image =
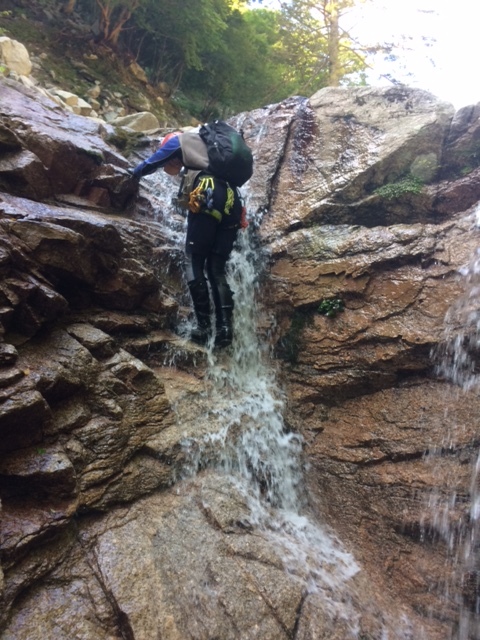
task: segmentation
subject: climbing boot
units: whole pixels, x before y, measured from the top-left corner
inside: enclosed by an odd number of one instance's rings
[[[192,329],[190,337],[191,341],[203,346],[207,344],[211,335],[210,302],[208,287],[207,283],[205,279],[199,278],[188,283],[197,323],[196,327]]]
[[[226,259],[222,256],[213,253],[207,265],[208,275],[215,309],[216,323],[216,328],[215,347],[220,348],[226,347],[232,343],[233,335],[232,323],[234,303],[233,298],[233,294],[227,280],[225,272]]]
[[[215,305],[216,327],[215,347],[222,348],[229,346],[232,342],[233,336],[233,297],[232,292],[224,275],[211,280],[212,288],[212,295]]]
[[[230,345],[233,339],[233,325],[232,321],[233,317],[233,306],[228,307],[223,305],[219,310],[217,317],[216,329],[215,344],[215,348],[224,348]]]

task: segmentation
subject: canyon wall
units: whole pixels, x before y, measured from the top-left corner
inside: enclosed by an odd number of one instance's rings
[[[479,399],[435,374],[435,354],[445,339],[445,313],[462,295],[466,285],[460,271],[471,261],[477,246],[475,207],[480,198],[478,157],[479,109],[471,106],[458,112],[425,92],[404,87],[325,89],[308,99],[296,98],[234,117],[255,153],[255,173],[244,190],[250,219],[248,234],[257,259],[256,331],[262,351],[283,390],[285,431],[301,436],[303,511],[342,542],[333,564],[338,575],[328,590],[311,589],[311,567],[330,563],[322,558],[288,567],[289,547],[278,543],[273,527],[259,527],[236,480],[206,461],[189,477],[192,458],[185,443],[206,442],[212,432],[221,433],[223,410],[236,403],[209,374],[212,356],[176,334],[191,316],[182,273],[183,219],[168,206],[173,190],[160,174],[146,178],[138,188],[125,169],[151,152],[147,139],[128,160],[111,145],[116,133],[109,125],[73,114],[12,81],[0,80],[0,338],[0,469],[3,638],[155,638],[273,638],[406,638],[444,639],[454,629],[460,608],[476,601],[475,579],[461,589],[448,562],[447,545],[427,502],[432,493],[447,501],[453,493],[461,497],[448,517],[458,531],[468,519],[469,491]],[[220,357],[222,368],[231,369],[239,344]],[[251,415],[234,428],[252,429]],[[440,450],[433,463],[425,453]]]

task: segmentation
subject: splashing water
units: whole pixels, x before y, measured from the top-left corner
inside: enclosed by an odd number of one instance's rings
[[[438,491],[433,492],[429,500],[429,511],[432,515],[432,528],[446,544],[449,554],[448,570],[443,594],[446,603],[454,602],[458,610],[458,619],[452,628],[450,638],[457,640],[471,640],[480,638],[480,451],[475,437],[467,448],[472,456],[469,496],[457,488],[458,478],[450,478],[449,485],[453,488],[447,498]],[[468,266],[460,271],[465,280],[465,291],[446,313],[444,339],[434,355],[438,375],[456,385],[456,393],[462,396],[473,394],[478,396],[480,389],[479,357],[480,353],[480,249],[477,249]],[[459,459],[463,450],[455,451],[457,437],[467,426],[455,423],[445,436],[443,441],[429,454],[429,463],[437,464],[444,451],[455,453]],[[474,214],[475,226],[480,227],[480,205]],[[467,512],[466,505],[469,501],[470,506]]]
[[[304,593],[316,598],[320,609],[334,621],[343,620],[344,640],[366,637],[361,634],[361,619],[365,609],[352,582],[360,571],[359,566],[332,531],[309,518],[301,465],[302,437],[286,429],[283,418],[285,397],[278,385],[265,340],[260,341],[257,335],[259,317],[271,324],[272,318],[263,318],[264,312],[256,302],[261,296],[259,280],[264,268],[264,261],[256,233],[265,213],[268,194],[250,193],[248,186],[245,190],[250,222],[248,229],[240,234],[228,265],[228,280],[234,294],[235,304],[233,345],[228,352],[208,351],[207,396],[208,412],[200,419],[206,426],[201,435],[186,437],[183,442],[185,458],[182,476],[188,478],[207,468],[226,475],[248,507],[248,522],[242,523],[259,532],[277,552],[287,572],[304,586]],[[184,225],[170,217],[172,209],[164,194],[153,200],[160,210],[156,220],[168,227],[171,240],[180,247],[184,239]],[[159,172],[149,177],[150,197],[156,192],[171,193],[171,183],[166,185],[164,176]],[[408,618],[397,622],[395,638],[411,640]],[[257,130],[257,137],[267,136],[271,109],[265,108],[265,125]],[[389,634],[382,624],[388,620],[386,614],[379,622],[381,629],[376,637],[388,640]],[[288,127],[288,119],[281,112],[274,116],[283,126]]]
[[[283,419],[284,396],[275,379],[275,373],[268,359],[268,351],[262,347],[256,333],[256,320],[262,315],[256,301],[259,293],[258,277],[261,270],[259,250],[255,245],[254,231],[249,228],[248,232],[241,233],[237,247],[230,260],[228,278],[235,297],[234,340],[231,353],[210,352],[208,376],[212,389],[208,398],[210,410],[206,419],[210,425],[220,425],[201,437],[187,438],[184,443],[187,461],[184,471],[187,478],[207,468],[227,475],[247,504],[249,516],[246,526],[261,532],[282,559],[285,570],[302,583],[306,593],[317,595],[323,609],[332,619],[342,619],[346,629],[344,638],[359,638],[360,619],[363,612],[352,594],[355,590],[350,580],[359,572],[359,566],[334,534],[305,515],[307,508],[304,492],[301,461],[302,441],[300,435],[287,432]],[[399,630],[397,638],[411,637]]]

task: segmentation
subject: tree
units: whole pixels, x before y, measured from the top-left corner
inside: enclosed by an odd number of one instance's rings
[[[330,86],[338,86],[344,77],[361,71],[366,68],[365,51],[355,43],[348,32],[342,28],[341,23],[344,16],[355,4],[355,0],[292,0],[280,2],[282,18],[283,41],[286,55],[290,59],[292,66],[299,72],[300,87],[311,90],[311,85]]]
[[[178,0],[144,0],[133,17],[135,29],[128,41],[129,48],[136,52],[136,56],[140,64],[146,68],[152,81],[166,80],[176,87],[180,85],[185,71],[189,69],[203,70],[205,60],[224,45],[224,34],[227,28],[227,21],[231,11],[232,0],[182,0],[182,12],[179,16]]]
[[[100,29],[104,41],[112,45],[116,46],[123,29],[134,13],[139,7],[143,0],[95,0],[100,12]]]
[[[275,50],[280,41],[280,33],[278,13],[262,9],[253,11],[245,9],[231,12],[226,21],[226,29],[223,33],[221,45],[204,57],[201,69],[189,69],[185,75],[184,90],[195,91],[199,99],[204,95],[203,104],[199,115],[203,120],[220,115],[224,116],[239,110],[247,110],[287,97],[282,81],[284,70],[282,63],[276,57]]]

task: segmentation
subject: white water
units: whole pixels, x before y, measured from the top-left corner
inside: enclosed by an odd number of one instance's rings
[[[358,586],[352,582],[360,570],[356,561],[333,532],[309,516],[302,469],[302,440],[300,436],[287,430],[283,418],[285,403],[284,394],[277,383],[275,371],[264,338],[259,341],[257,323],[265,312],[260,303],[262,293],[259,278],[263,269],[261,250],[257,245],[255,230],[265,213],[263,204],[250,213],[251,224],[248,230],[239,234],[240,238],[230,260],[228,277],[235,297],[234,338],[232,348],[224,352],[209,351],[206,387],[208,414],[200,417],[204,424],[198,436],[185,438],[183,444],[185,455],[184,477],[190,477],[205,469],[225,474],[248,505],[248,522],[244,523],[269,541],[293,579],[300,580],[306,593],[317,599],[318,605],[333,621],[341,620],[346,639],[361,638],[361,618],[370,608],[380,627],[376,640],[388,640],[389,634],[382,621],[394,628],[388,613],[382,616],[371,601],[368,606],[361,603],[369,600],[368,594],[357,594]],[[183,230],[177,219],[170,224],[168,206],[160,197],[157,204],[164,209],[158,219],[171,228],[171,240],[183,244]],[[393,638],[403,640],[412,639],[409,621],[400,615]],[[165,177],[160,172],[148,177],[154,191],[166,189]]]
[[[315,599],[316,605],[330,620],[333,628],[341,624],[343,640],[364,638],[362,618],[369,615],[375,619],[378,629],[372,640],[413,640],[408,617],[383,610],[361,589],[355,579],[361,568],[332,530],[311,518],[309,512],[302,467],[302,437],[287,430],[284,421],[285,397],[276,380],[275,370],[268,350],[258,336],[257,321],[265,313],[260,304],[262,289],[268,283],[258,284],[262,268],[261,249],[256,245],[254,228],[242,233],[229,264],[228,278],[235,298],[234,337],[232,349],[227,352],[210,351],[207,378],[209,415],[201,418],[212,425],[211,431],[201,436],[186,438],[183,444],[186,457],[184,476],[191,477],[208,468],[227,476],[225,485],[232,483],[248,505],[248,518],[242,524],[267,540],[283,563],[284,570],[303,585],[304,593]],[[388,627],[395,629],[393,637],[389,635]]]
[[[449,478],[450,494],[445,496],[436,491],[430,496],[429,509],[433,529],[447,545],[449,559],[446,568],[444,595],[446,606],[453,602],[458,611],[458,621],[454,624],[449,637],[456,640],[478,640],[480,636],[480,563],[480,452],[476,437],[470,444],[471,471],[469,493],[466,497],[457,486],[459,480],[455,477]],[[465,282],[464,293],[452,306],[446,314],[444,339],[434,356],[438,375],[456,385],[456,393],[460,400],[470,394],[478,395],[480,391],[480,373],[478,359],[480,352],[480,249],[477,250],[470,262],[461,272]],[[460,458],[462,451],[455,451],[455,442],[469,426],[457,420],[455,415],[447,415],[445,423],[449,425],[442,442],[431,452],[428,462],[435,465],[445,451]],[[462,593],[472,581],[477,584],[467,604]],[[480,205],[474,215],[474,234],[480,226]],[[476,421],[478,416],[470,416],[471,421]],[[464,505],[469,503],[468,512]]]
[[[184,444],[189,459],[184,472],[190,476],[207,467],[228,475],[247,502],[249,509],[248,525],[261,530],[278,550],[287,571],[304,580],[308,591],[321,593],[327,610],[334,616],[340,616],[351,623],[351,637],[355,639],[358,614],[344,601],[348,580],[358,572],[358,566],[333,533],[315,524],[301,513],[304,503],[301,459],[302,441],[300,435],[287,432],[283,419],[284,397],[276,382],[274,370],[256,335],[256,319],[260,312],[257,305],[258,252],[251,247],[252,234],[241,231],[238,245],[229,263],[229,280],[235,298],[234,341],[230,353],[210,352],[208,375],[211,391],[208,401],[211,406],[212,424],[222,424],[220,428],[198,439],[188,438]]]

